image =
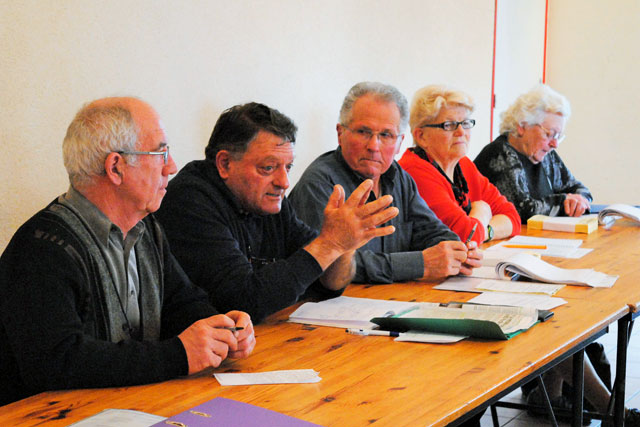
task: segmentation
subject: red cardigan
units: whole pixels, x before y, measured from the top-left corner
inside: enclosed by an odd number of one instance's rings
[[[467,215],[457,202],[450,183],[432,164],[421,158],[410,150],[406,150],[398,163],[412,176],[416,183],[420,194],[427,203],[430,209],[464,242],[468,237],[474,224],[479,223],[472,239],[480,244],[486,239],[485,229],[480,221]],[[504,214],[511,220],[513,228],[512,235],[519,235],[521,228],[521,220],[513,204],[500,194],[499,190],[480,173],[472,161],[465,156],[459,162],[463,174],[467,182],[471,202],[482,200],[488,203],[493,215]]]

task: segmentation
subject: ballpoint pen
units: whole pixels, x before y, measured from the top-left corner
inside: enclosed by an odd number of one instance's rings
[[[238,331],[240,331],[244,329],[244,327],[216,327],[216,329],[223,329],[228,330],[233,332]]]
[[[349,328],[345,331],[350,334],[366,336],[382,336],[399,337],[399,332],[391,331],[378,330],[360,329]]]
[[[471,231],[465,243],[465,244],[469,244],[477,228],[478,223],[476,222],[473,226]]]

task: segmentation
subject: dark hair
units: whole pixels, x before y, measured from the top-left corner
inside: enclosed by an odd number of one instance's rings
[[[247,149],[250,142],[255,138],[259,131],[265,131],[280,137],[291,143],[295,143],[297,128],[291,119],[278,111],[260,103],[251,102],[243,105],[237,105],[226,110],[221,114],[214,127],[208,144],[205,150],[206,159],[214,160],[219,150],[226,150],[234,154],[243,154]]]

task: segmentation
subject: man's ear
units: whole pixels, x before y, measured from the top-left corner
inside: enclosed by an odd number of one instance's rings
[[[114,184],[119,185],[122,183],[124,159],[119,153],[111,152],[105,160],[105,172],[108,179]]]
[[[516,128],[516,132],[518,136],[518,137],[522,137],[524,135],[525,129],[523,125],[522,124],[518,124]]]
[[[223,180],[228,179],[229,175],[230,162],[232,161],[231,154],[226,150],[221,150],[216,154],[215,163],[217,168],[220,176]]]
[[[338,142],[341,147],[342,144],[342,136],[344,132],[345,129],[344,128],[339,122],[336,126],[337,134],[338,138]]]

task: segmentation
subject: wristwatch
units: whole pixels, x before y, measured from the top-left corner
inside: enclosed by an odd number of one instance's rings
[[[487,237],[485,241],[486,242],[488,242],[492,240],[494,236],[494,231],[491,225],[487,225]]]

